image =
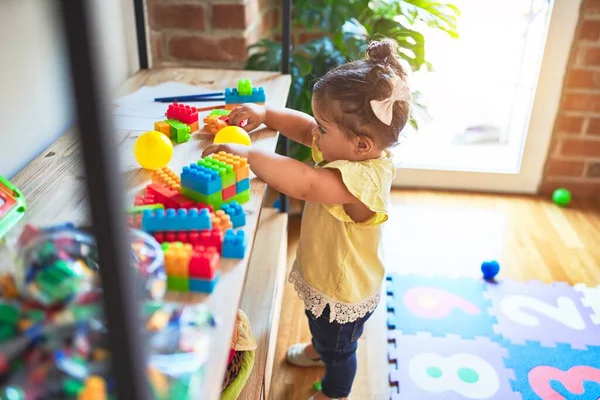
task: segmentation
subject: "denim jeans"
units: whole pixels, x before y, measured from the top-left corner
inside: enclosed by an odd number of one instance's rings
[[[357,360],[356,353],[358,341],[363,332],[364,324],[373,313],[368,313],[363,317],[353,322],[342,324],[335,322],[329,322],[330,309],[327,305],[321,316],[317,318],[310,311],[306,310],[312,337],[312,343],[316,351],[325,365],[325,375],[322,381],[322,392],[327,396],[333,398],[347,397],[350,393],[357,369]]]

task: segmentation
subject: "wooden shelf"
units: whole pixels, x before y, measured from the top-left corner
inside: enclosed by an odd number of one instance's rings
[[[87,224],[91,221],[85,186],[86,177],[82,168],[82,153],[76,130],[72,128],[22,170],[12,181],[24,194],[28,207],[24,220],[36,225],[47,225],[69,221],[78,224]],[[260,249],[265,245],[267,252],[269,244],[263,244],[255,238],[266,185],[255,177],[251,182],[251,201],[244,205],[247,216],[247,224],[244,228],[247,236],[247,251],[244,260],[225,260],[222,264],[221,279],[212,295],[176,294],[168,298],[186,302],[205,302],[218,319],[218,326],[213,338],[203,390],[198,398],[209,400],[219,399],[233,327],[253,248]],[[267,94],[267,102],[279,106],[285,106],[291,80],[289,76],[273,72],[171,68],[140,71],[126,82],[116,95],[123,95],[132,92],[144,85],[156,85],[170,80],[221,90],[227,87],[235,87],[239,78],[251,79],[254,86],[263,86]],[[150,181],[151,173],[138,167],[133,155],[133,146],[136,139],[144,131],[116,130],[114,137],[120,157],[120,167],[127,185],[124,204],[131,204],[136,193]],[[189,142],[175,146],[172,160],[168,165],[175,171],[180,171],[183,167],[199,159],[203,148],[212,143],[212,136],[195,134]],[[278,133],[264,127],[252,134],[253,145],[269,151],[275,151]],[[150,125],[147,130],[154,129]]]
[[[254,367],[245,387],[239,398],[245,400],[267,399],[269,393],[279,324],[279,319],[283,298],[287,260],[287,229],[288,215],[281,213],[277,209],[269,208],[264,208],[262,212],[255,241],[262,244],[254,249],[248,269],[248,273],[244,287],[240,307],[249,317],[253,334],[257,342],[257,347]]]

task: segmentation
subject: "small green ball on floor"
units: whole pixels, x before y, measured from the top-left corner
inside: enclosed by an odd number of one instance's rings
[[[322,381],[318,381],[313,384],[313,388],[317,391],[321,391],[322,389]]]
[[[558,189],[554,190],[552,198],[554,203],[559,206],[563,207],[567,206],[570,202],[572,197],[570,192],[568,189],[564,188],[560,188]]]

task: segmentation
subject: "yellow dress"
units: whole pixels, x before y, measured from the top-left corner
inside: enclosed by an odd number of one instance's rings
[[[330,304],[330,320],[345,323],[351,322],[374,310],[379,302],[381,284],[384,277],[384,269],[381,253],[382,224],[389,218],[387,208],[392,181],[395,175],[395,169],[391,154],[385,151],[380,158],[358,162],[340,160],[326,163],[314,143],[312,149],[315,168],[332,168],[340,171],[343,181],[350,192],[371,210],[376,213],[364,222],[354,222],[346,213],[342,204],[334,205],[306,202],[302,219],[300,239],[296,260],[289,279],[304,302],[307,309],[317,316],[321,315],[326,306]]]

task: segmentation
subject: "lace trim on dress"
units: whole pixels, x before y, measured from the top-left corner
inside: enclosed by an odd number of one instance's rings
[[[295,263],[289,276],[288,281],[293,284],[295,289],[299,296],[304,302],[306,309],[312,312],[315,317],[320,317],[328,303],[330,307],[330,322],[336,322],[343,324],[355,321],[365,316],[366,314],[375,310],[380,300],[380,292],[379,290],[372,296],[357,303],[346,303],[331,298],[310,286],[303,278]]]

